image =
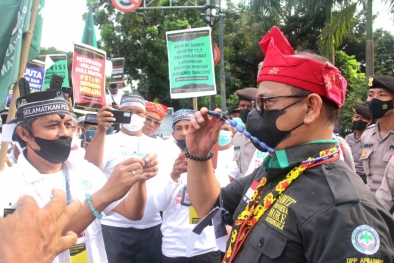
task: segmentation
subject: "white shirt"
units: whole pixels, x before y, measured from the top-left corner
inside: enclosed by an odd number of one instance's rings
[[[79,162],[84,161],[86,152],[84,148],[79,147],[75,150],[71,150],[70,154],[68,158],[68,161],[72,162],[70,163],[75,163],[75,164]]]
[[[43,207],[51,200],[51,190],[55,187],[65,190],[65,180],[62,172],[50,174],[40,174],[27,160],[23,153],[18,156],[18,162],[8,169],[0,173],[0,217],[5,209],[16,208],[17,202],[20,196],[25,194],[33,197],[37,202],[39,207]],[[78,165],[74,165],[70,162],[66,160],[65,167],[69,181],[70,191],[72,200],[79,199],[84,202],[86,193],[92,194],[102,187],[105,183],[106,179],[102,172],[94,165],[85,161],[79,162]],[[83,233],[83,237],[80,238],[77,243],[85,242],[89,263],[103,263],[107,262],[103,238],[101,231],[101,225],[99,220],[94,220]],[[70,263],[70,258],[69,249],[55,257],[54,263]],[[120,200],[113,203],[102,212],[105,214],[111,214],[113,209],[119,204]]]
[[[189,206],[185,206],[181,204],[182,195],[187,184],[187,174],[183,173],[177,183],[173,181],[168,172],[161,188],[156,194],[154,199],[154,203],[158,210],[163,211],[163,221],[161,229],[163,235],[162,252],[166,257],[186,257],[187,244],[193,229],[196,225],[189,223]],[[219,250],[218,249],[215,240],[214,230],[212,226],[208,226],[203,231],[194,244],[194,245],[189,256],[191,257]],[[180,153],[179,147],[175,147],[167,154],[176,157],[171,160],[167,159],[169,165],[173,166],[175,160]]]
[[[230,171],[230,166],[232,162],[234,154],[234,146],[233,146],[228,149],[224,150],[219,150],[218,153],[217,163],[217,167],[215,170],[215,175],[221,187],[224,187],[230,183],[229,177]]]
[[[139,157],[141,158],[151,153],[156,153],[160,164],[160,153],[162,147],[158,145],[157,140],[145,135],[137,136],[128,136],[121,131],[117,133],[106,137],[105,139],[103,162],[103,173],[109,178],[116,165],[125,160],[131,157]],[[156,176],[146,181],[147,200],[143,217],[140,221],[134,221],[130,220],[116,213],[110,216],[104,217],[101,219],[102,224],[116,227],[144,229],[152,227],[161,223],[161,219],[159,211],[154,205],[153,198],[156,191],[161,188],[160,177],[160,170],[162,170],[160,165],[164,165],[165,162],[159,165],[159,171]]]
[[[106,95],[106,100],[107,106],[112,106],[112,102],[115,101],[118,105],[119,107],[121,100],[121,98],[124,93],[125,92],[121,89],[118,89],[118,93],[114,95],[113,95],[109,92],[110,93]]]

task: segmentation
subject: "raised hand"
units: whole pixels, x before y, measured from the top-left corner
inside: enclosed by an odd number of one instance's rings
[[[98,128],[99,131],[106,132],[107,130],[112,124],[115,120],[115,118],[113,118],[113,114],[108,110],[112,110],[112,108],[108,106],[105,106],[100,109],[97,114]]]
[[[194,156],[203,158],[208,156],[210,152],[214,145],[218,142],[219,138],[220,127],[224,124],[224,120],[214,117],[207,115],[208,109],[203,106],[200,111],[196,112],[195,116],[190,120],[190,124],[186,138],[186,143],[189,154]],[[215,111],[221,113],[221,109],[215,109]]]
[[[158,162],[157,155],[154,153],[144,157],[145,163],[143,169],[143,174],[147,180],[157,175],[158,169]]]
[[[135,183],[142,180],[147,180],[143,173],[144,163],[142,159],[136,157],[132,157],[118,164],[113,171],[110,176],[107,182],[103,187],[103,193],[109,195],[107,199],[113,201],[121,199],[131,188]]]
[[[181,174],[187,172],[187,160],[184,153],[181,153],[179,157],[175,160],[173,167],[173,169],[170,175],[173,181],[178,182],[179,178],[180,178]]]

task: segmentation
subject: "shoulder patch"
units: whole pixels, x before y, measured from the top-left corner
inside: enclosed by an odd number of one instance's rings
[[[366,225],[361,225],[357,227],[356,227],[352,233],[351,237],[351,241],[353,245],[354,248],[358,251],[366,255],[372,255],[376,253],[379,249],[380,245],[380,239],[378,234],[376,230],[370,226]]]
[[[366,129],[367,130],[375,127],[377,125],[375,124],[371,124],[373,125],[369,125]]]

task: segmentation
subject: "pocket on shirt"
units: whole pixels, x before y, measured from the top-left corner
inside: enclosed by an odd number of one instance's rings
[[[232,161],[238,161],[239,158],[241,153],[241,146],[234,146],[234,156]]]
[[[245,254],[248,258],[250,256],[251,261],[247,262],[270,262],[274,263],[283,262],[285,257],[283,255],[288,242],[288,239],[284,236],[278,233],[263,223],[257,224],[250,234],[249,239],[247,243],[248,247],[246,249]]]

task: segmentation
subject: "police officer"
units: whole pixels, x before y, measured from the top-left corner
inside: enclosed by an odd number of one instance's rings
[[[347,84],[340,71],[322,57],[304,52],[295,53],[287,40],[276,26],[259,42],[266,57],[258,79],[259,87],[256,108],[249,114],[246,126],[251,135],[257,138],[252,141],[259,149],[271,151],[270,156],[265,159],[263,165],[252,174],[234,182],[221,189],[213,174],[210,150],[217,140],[222,120],[208,115],[207,109],[203,108],[192,118],[187,137],[187,147],[185,153],[188,158],[188,189],[191,202],[201,218],[209,213],[216,219],[217,214],[234,227],[223,262],[362,262],[366,261],[391,262],[393,254],[394,221],[381,204],[374,198],[357,175],[339,158],[337,141],[332,139],[333,128],[339,109],[344,103]]]
[[[353,113],[352,120],[354,132],[349,134],[345,137],[346,141],[350,147],[354,161],[354,165],[356,169],[356,173],[361,177],[365,184],[367,183],[366,175],[364,171],[363,165],[361,159],[362,144],[361,143],[361,136],[365,130],[372,122],[372,118],[367,106],[362,105],[353,105]]]
[[[248,169],[250,163],[255,152],[255,149],[250,140],[244,136],[240,133],[236,133],[233,138],[232,142],[234,146],[234,156],[233,160],[238,165],[234,167],[237,168],[235,172],[230,172],[230,178],[237,179],[243,177]],[[238,108],[240,112],[240,116],[243,122],[246,123],[247,116],[254,106],[254,102],[257,92],[257,88],[252,88],[250,87],[235,91],[240,101]]]
[[[386,166],[391,157],[394,153],[394,101],[394,77],[381,75],[383,76],[375,76],[369,80],[369,88],[367,102],[372,118],[377,121],[376,125],[369,126],[361,136],[361,141],[363,146],[361,157],[363,163],[364,171],[367,176],[367,183],[370,190],[374,193],[380,187]]]

